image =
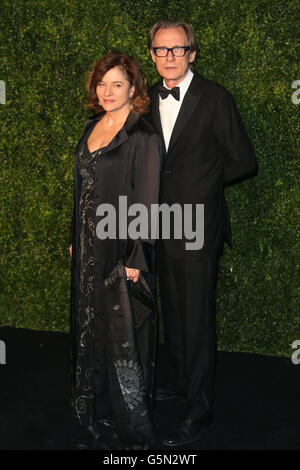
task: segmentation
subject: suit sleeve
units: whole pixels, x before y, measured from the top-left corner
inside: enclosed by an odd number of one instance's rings
[[[125,259],[125,265],[132,268],[139,269],[146,272],[153,272],[153,246],[155,242],[155,238],[151,238],[151,204],[158,204],[161,161],[161,146],[159,138],[156,134],[151,134],[150,136],[142,137],[142,141],[138,149],[135,157],[133,169],[132,194],[132,204],[142,204],[147,209],[148,219],[147,236],[142,236],[136,240],[129,239],[128,246],[127,255]],[[129,224],[134,217],[128,217]]]
[[[251,174],[257,170],[257,163],[253,147],[246,132],[240,115],[233,98],[230,92],[225,90],[220,95],[216,105],[213,117],[213,126],[215,135],[224,156],[224,183],[228,183]]]

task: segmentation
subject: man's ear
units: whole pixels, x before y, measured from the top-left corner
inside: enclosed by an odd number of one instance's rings
[[[156,56],[153,51],[153,49],[150,49],[150,52],[153,62],[156,63]]]
[[[189,54],[189,63],[191,63],[195,60],[196,52],[197,51],[193,51],[193,52]]]

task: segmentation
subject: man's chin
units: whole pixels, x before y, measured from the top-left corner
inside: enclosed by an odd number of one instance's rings
[[[168,73],[164,73],[163,78],[166,80],[170,80],[175,81],[179,80],[179,76],[178,78],[177,74]]]

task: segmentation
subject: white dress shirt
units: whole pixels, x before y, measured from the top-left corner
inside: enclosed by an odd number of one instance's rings
[[[186,92],[192,80],[194,73],[188,68],[188,72],[184,80],[177,85],[180,89],[180,98],[178,102],[172,95],[168,95],[168,97],[163,100],[160,96],[159,98],[159,106],[160,116],[162,128],[166,149],[168,151],[169,144],[174,126],[181,106]],[[163,84],[166,88],[171,89],[166,86],[164,81]]]

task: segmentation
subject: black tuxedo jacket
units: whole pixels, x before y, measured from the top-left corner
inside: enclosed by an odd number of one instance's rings
[[[200,259],[205,256],[209,256],[222,250],[224,239],[231,245],[229,214],[224,194],[224,185],[255,173],[257,169],[257,163],[252,145],[248,137],[231,93],[222,86],[204,78],[196,72],[186,93],[176,121],[170,141],[168,152],[164,149],[161,182],[160,203],[175,204],[194,204],[204,204],[204,244],[201,249],[193,250],[186,250],[186,238],[179,239],[171,238],[162,241],[164,247],[170,257],[176,259]],[[160,82],[150,88],[151,106],[148,117],[164,143],[159,111],[159,96],[158,89]],[[195,211],[193,211],[193,224],[195,224]]]

